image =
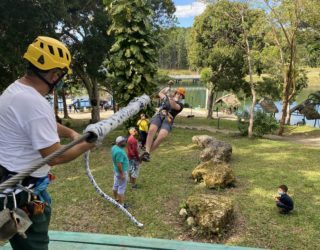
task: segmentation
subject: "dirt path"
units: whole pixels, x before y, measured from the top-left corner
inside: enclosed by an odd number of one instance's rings
[[[195,117],[199,117],[203,118],[206,117],[207,113],[208,112],[204,109],[196,109],[184,108],[182,112],[179,115],[179,116],[186,117],[190,115],[194,115]],[[90,119],[91,117],[91,113],[89,112],[83,112],[73,113],[73,112],[68,115],[73,119]],[[231,114],[227,114],[222,112],[218,112],[218,114],[219,118],[224,119],[232,120],[236,120],[237,118],[235,115]],[[113,111],[109,110],[107,111],[100,111],[100,113],[101,119],[105,119],[109,117],[113,114]],[[59,116],[61,117],[64,115],[61,113],[59,113]],[[215,111],[214,114],[215,117],[217,115]]]
[[[285,136],[270,135],[266,135],[262,137],[270,140],[284,141],[291,142],[297,144],[315,147],[320,147],[320,137],[308,136],[303,135]],[[204,131],[208,131],[214,133],[220,133],[230,135],[239,135],[238,131],[222,129],[218,129],[208,126],[198,126],[180,125],[175,124],[174,126],[178,128],[187,129],[192,129]],[[70,113],[69,116],[73,119],[91,119],[91,112],[80,112],[78,113]],[[109,117],[113,114],[113,111],[101,111],[100,113],[101,119],[105,119]],[[194,111],[191,113],[199,117],[205,117],[205,112],[201,110]],[[221,114],[221,116],[227,116],[223,119],[233,119],[234,117],[230,115]],[[191,110],[186,110],[181,116],[186,116],[190,114]]]
[[[286,136],[268,135],[264,135],[263,138],[271,140],[281,141],[292,142],[292,143],[304,145],[314,147],[320,147],[320,137],[314,137],[302,135],[290,136]],[[230,135],[239,135],[239,132],[237,131],[213,128],[209,126],[192,126],[178,125],[174,125],[174,127],[185,129],[193,129],[203,131],[208,131],[214,133],[220,133]]]
[[[314,137],[302,135],[288,136],[267,135],[266,136],[265,134],[264,138],[272,140],[283,141],[291,142],[297,144],[298,144],[315,147],[320,147],[320,137]]]

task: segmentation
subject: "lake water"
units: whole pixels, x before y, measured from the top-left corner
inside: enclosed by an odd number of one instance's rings
[[[204,87],[190,87],[186,86],[186,102],[194,108],[205,108],[206,106],[206,88]],[[310,94],[320,90],[320,85],[313,85],[303,90],[301,94],[297,97],[297,101],[293,104],[290,106],[292,107],[300,103],[306,99],[307,99]],[[280,120],[281,117],[282,103],[283,102],[279,101],[275,103],[279,111],[280,112],[276,114],[276,120]],[[293,125],[302,120],[303,116],[292,115],[291,120],[291,124]],[[246,109],[248,110],[251,103],[251,100],[246,99],[248,100],[243,101],[242,104],[241,110]],[[315,122],[314,120],[306,120],[307,125],[314,126]],[[317,121],[316,127],[320,127],[320,121]],[[227,94],[227,92],[223,93],[220,93],[219,96],[223,94]],[[320,108],[318,111],[320,112]]]

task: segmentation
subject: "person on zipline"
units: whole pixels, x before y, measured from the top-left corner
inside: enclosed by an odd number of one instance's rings
[[[170,87],[166,87],[159,92],[160,101],[160,105],[159,110],[155,116],[151,120],[146,143],[146,150],[141,156],[141,161],[150,161],[150,153],[156,149],[168,135],[172,128],[173,123],[176,116],[183,110],[184,106],[183,102],[185,98],[185,89],[182,87],[177,88],[174,93],[172,97],[169,95]],[[157,138],[154,140],[155,135],[159,131]]]
[[[74,139],[80,137],[77,132],[56,122],[54,111],[44,96],[50,94],[59,84],[65,75],[73,73],[70,67],[71,59],[70,52],[64,44],[57,40],[49,37],[39,36],[29,45],[24,57],[27,62],[27,69],[25,75],[10,85],[0,97],[0,183],[5,181],[15,174],[25,171],[36,162],[58,150],[62,147],[59,137]],[[46,190],[49,183],[49,173],[51,166],[69,162],[96,145],[92,143],[82,142],[75,146],[37,170],[22,181],[22,185],[28,188],[31,194],[14,186],[0,194],[0,212],[4,207],[5,196],[8,200],[7,208],[12,209],[14,205],[14,197],[17,202],[17,206],[25,211],[33,223],[25,232],[27,239],[13,232],[10,242],[13,249],[25,249],[29,250],[36,249],[48,249],[49,240],[48,229],[51,213],[51,199]],[[15,197],[11,195],[15,191]]]

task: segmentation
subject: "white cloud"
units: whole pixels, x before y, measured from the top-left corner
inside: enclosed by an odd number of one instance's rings
[[[194,17],[199,15],[202,14],[206,7],[206,4],[199,2],[196,1],[188,5],[177,5],[175,15],[179,18],[183,18]]]

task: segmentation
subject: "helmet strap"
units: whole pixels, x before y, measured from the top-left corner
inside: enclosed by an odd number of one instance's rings
[[[40,72],[33,67],[31,67],[31,69],[36,76],[40,78],[43,82],[47,84],[49,88],[48,94],[51,93],[55,86],[62,80],[65,75],[65,73],[60,76],[57,80],[52,83],[51,83],[40,74]]]

